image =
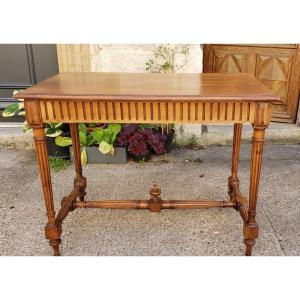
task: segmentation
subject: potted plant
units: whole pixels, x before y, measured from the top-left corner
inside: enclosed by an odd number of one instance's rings
[[[166,136],[158,129],[150,126],[130,124],[126,124],[128,125],[123,126],[117,140],[117,145],[125,146],[129,154],[136,160],[149,160],[152,154],[159,155],[163,154],[167,152],[166,141]]]
[[[51,158],[55,157],[63,159],[70,159],[70,152],[68,147],[63,147],[59,146],[56,142],[56,137],[60,136],[63,137],[70,137],[70,131],[69,126],[68,124],[60,123],[50,123],[46,124],[45,132],[46,136],[46,141],[48,152],[48,156]]]
[[[70,132],[68,124],[58,123],[47,123],[45,129],[46,139],[48,154],[50,158],[56,157],[64,159],[69,159],[70,157],[69,148],[63,148],[59,146],[55,143],[55,138],[59,136],[70,136]],[[19,101],[10,105],[6,107],[2,114],[3,117],[21,116],[25,116],[25,112],[23,99],[18,99]],[[22,127],[22,131],[25,133],[31,130],[26,121],[25,120]],[[15,90],[13,94],[19,93],[19,90]]]
[[[127,155],[125,147],[116,147],[115,144],[119,133],[121,129],[121,124],[110,124],[106,126],[106,128],[101,127],[97,127],[90,131],[86,125],[81,122],[78,126],[79,132],[79,136],[81,151],[81,160],[83,165],[89,163],[93,164],[98,163],[127,163]],[[56,144],[62,147],[68,147],[72,145],[72,141],[70,137],[57,136],[56,139]],[[73,159],[72,155],[73,151],[71,151],[71,161]]]

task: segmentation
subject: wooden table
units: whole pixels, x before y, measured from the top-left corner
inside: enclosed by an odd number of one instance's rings
[[[59,255],[59,246],[61,242],[62,223],[68,213],[77,208],[148,209],[153,212],[158,212],[162,209],[180,209],[217,207],[232,208],[238,210],[244,222],[244,242],[246,246],[246,255],[251,255],[253,246],[258,235],[258,226],[255,218],[265,131],[270,122],[272,106],[271,101],[280,100],[251,74],[180,74],[96,73],[61,73],[19,93],[15,97],[25,99],[26,119],[33,131],[40,174],[47,213],[48,221],[45,227],[45,235],[53,249],[55,255]],[[183,200],[161,200],[160,190],[156,184],[150,189],[150,200],[137,200],[85,201],[86,179],[83,175],[80,157],[80,145],[77,124],[82,122],[119,123],[146,123],[207,124],[211,123],[234,124],[233,150],[231,175],[228,179],[228,199],[219,201]],[[61,208],[56,215],[54,208],[51,178],[45,137],[44,124],[51,122],[62,122],[70,124],[74,155],[75,169],[74,189],[61,202]],[[251,123],[253,127],[253,137],[250,172],[249,198],[244,198],[239,189],[238,166],[242,127],[242,123]]]

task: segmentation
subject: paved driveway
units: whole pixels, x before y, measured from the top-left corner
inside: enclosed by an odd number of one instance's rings
[[[178,211],[166,210],[159,213],[152,213],[145,211],[79,209],[69,214],[63,225],[61,255],[243,255],[244,249],[242,238],[242,220],[234,209],[219,209]],[[157,181],[162,190],[162,199],[221,199],[226,197],[227,178],[230,171],[231,147],[212,146],[201,150],[177,149],[171,154],[148,163],[140,164],[131,162],[125,165],[88,165],[83,169],[88,181],[87,199],[145,199],[149,197],[148,192],[153,181]],[[34,152],[22,150],[0,150],[0,255],[50,255],[52,252],[45,239],[43,229],[46,219],[45,210],[38,175]],[[260,235],[253,252],[254,255],[300,255],[300,145],[266,145],[265,149],[257,218],[260,228]],[[74,174],[72,165],[66,170],[53,174],[53,180],[56,210],[58,210],[61,198],[71,190]],[[241,189],[245,195],[248,190],[248,184],[250,145],[242,145],[240,168]]]

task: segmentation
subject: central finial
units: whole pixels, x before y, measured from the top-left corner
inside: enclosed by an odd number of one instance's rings
[[[154,182],[152,188],[150,190],[150,195],[154,198],[156,198],[160,196],[161,192],[161,191],[158,186],[156,182]]]
[[[157,212],[161,211],[162,207],[162,201],[160,197],[161,191],[158,186],[156,182],[154,182],[152,187],[149,192],[150,192],[151,197],[149,203],[149,210],[153,212]]]

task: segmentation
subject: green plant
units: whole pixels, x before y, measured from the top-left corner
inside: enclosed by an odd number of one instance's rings
[[[67,169],[67,166],[70,165],[70,161],[68,160],[63,159],[55,157],[51,158],[49,158],[50,167],[56,172]]]
[[[17,101],[19,102],[15,103],[14,103],[7,106],[2,113],[3,118],[4,117],[21,116],[25,116],[24,102],[23,99],[18,99]],[[23,124],[22,128],[23,132],[27,132],[30,128],[29,128],[27,123],[26,120]],[[13,96],[19,92],[22,90],[14,90],[13,92]]]
[[[194,133],[188,140],[188,146],[193,147],[191,148],[197,147],[198,143],[198,139]]]
[[[2,114],[3,117],[8,117],[17,115],[18,116],[25,115],[24,104],[23,99],[18,99],[18,102],[16,103],[14,103],[6,107]],[[17,93],[21,91],[22,90],[14,90],[13,92],[13,96],[17,94]]]
[[[169,44],[164,45],[160,44],[157,49],[153,51],[154,57],[149,59],[146,63],[146,71],[157,73],[172,73],[176,72],[182,68],[187,64],[189,57],[189,45],[175,45],[173,46]]]
[[[2,114],[3,117],[21,116],[25,116],[24,102],[23,99],[18,99],[18,102],[7,106],[4,110]],[[51,137],[55,137],[59,136],[63,133],[62,126],[63,128],[63,123],[49,123],[46,125],[45,132],[46,136]],[[25,121],[23,124],[22,129],[24,133],[32,129],[29,127],[27,122]],[[12,95],[15,95],[22,90],[15,90]]]
[[[81,156],[82,164],[87,164],[87,156],[86,147],[90,147],[95,145],[99,145],[99,151],[104,154],[109,154],[114,155],[114,145],[116,141],[118,135],[121,129],[121,124],[110,124],[105,128],[96,128],[91,132],[88,131],[87,127],[83,122],[78,125],[80,145],[83,147],[81,152]],[[55,140],[56,144],[63,147],[72,145],[72,140],[70,137],[66,137],[58,136]]]
[[[55,137],[60,136],[63,132],[62,128],[63,124],[64,123],[48,123],[46,129],[45,127],[45,132],[46,136],[51,137]]]

